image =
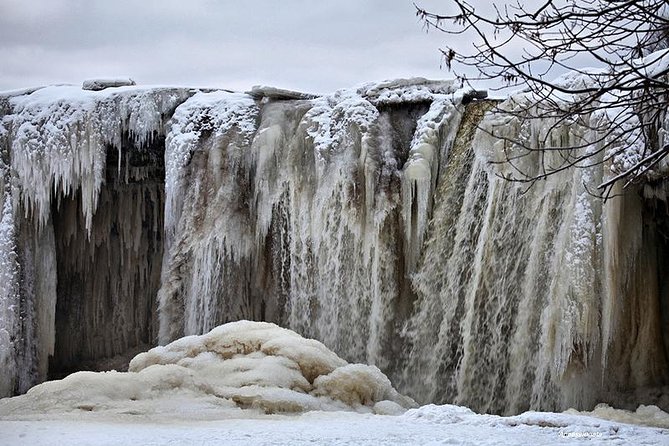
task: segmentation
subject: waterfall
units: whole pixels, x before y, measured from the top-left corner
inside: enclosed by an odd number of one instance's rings
[[[609,167],[626,159],[606,157],[594,126],[585,121],[523,120],[509,111],[520,98],[510,99],[494,110],[494,100],[465,103],[453,82],[412,79],[364,85],[320,97],[261,87],[248,94],[219,91],[128,86],[93,92],[69,87],[52,87],[0,95],[2,202],[0,232],[0,395],[22,392],[49,377],[84,368],[119,368],[137,350],[186,335],[203,333],[222,323],[242,319],[271,321],[321,341],[346,360],[376,364],[405,392],[422,402],[455,402],[479,411],[511,414],[530,409],[587,409],[602,401],[622,406],[651,402],[669,407],[669,278],[669,219],[663,182],[618,191],[607,203],[590,193],[610,175]],[[523,151],[512,140],[539,149],[546,145],[564,147],[589,140],[582,150],[602,163],[565,170],[531,185],[502,179],[514,167],[498,162]],[[529,174],[560,163],[564,154],[557,150],[519,157],[516,167]]]
[[[434,213],[420,268],[411,278],[417,297],[416,310],[407,324],[408,354],[400,377],[404,386],[421,401],[453,401],[486,412],[515,413],[529,409],[560,410],[570,407],[590,407],[604,399],[620,405],[631,404],[623,393],[666,384],[667,374],[666,351],[663,347],[660,302],[666,301],[666,277],[655,262],[662,258],[657,229],[649,229],[648,206],[639,194],[617,190],[618,196],[605,203],[592,193],[603,180],[603,164],[560,172],[530,186],[501,179],[508,164],[494,164],[520,148],[505,146],[520,138],[537,149],[542,142],[551,147],[570,147],[591,139],[594,145],[583,148],[602,158],[592,125],[556,125],[548,119],[522,121],[512,114],[488,113],[475,133],[465,120],[438,187]],[[521,170],[530,175],[540,167],[539,156],[545,164],[559,165],[560,152],[538,152],[522,160]],[[651,217],[666,220],[666,205]],[[658,293],[659,282],[664,283],[664,294]]]

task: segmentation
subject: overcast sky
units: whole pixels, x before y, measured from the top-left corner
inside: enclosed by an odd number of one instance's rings
[[[57,83],[79,84],[85,79],[100,77],[131,77],[139,84],[206,86],[245,90],[260,84],[322,93],[368,81],[415,76],[434,78],[453,77],[445,70],[440,69],[439,47],[446,46],[445,35],[434,32],[426,33],[416,17],[412,0],[248,0],[244,1],[216,0],[0,0],[0,90]],[[446,4],[438,0],[417,1],[425,7]]]

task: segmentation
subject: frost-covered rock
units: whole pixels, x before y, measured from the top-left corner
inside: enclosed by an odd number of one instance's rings
[[[577,414],[595,417],[623,423],[625,423],[661,427],[665,429],[669,429],[669,413],[665,412],[654,405],[641,405],[634,411],[613,408],[607,404],[601,403],[596,406],[592,411],[578,411],[571,409],[565,412],[569,414]]]
[[[317,341],[304,338],[292,331],[264,322],[239,321],[222,325],[203,335],[186,337],[137,355],[130,363],[129,372],[77,372],[61,380],[47,382],[34,387],[25,395],[0,401],[0,416],[83,411],[146,414],[179,410],[179,402],[187,401],[189,407],[197,406],[209,411],[251,408],[267,413],[299,412],[310,410],[351,410],[370,413],[397,414],[417,405],[412,399],[398,393],[384,374],[376,367],[359,364],[349,364]]]
[[[275,100],[301,100],[314,99],[318,97],[318,95],[268,86],[257,85],[252,87],[252,89],[245,94],[247,94],[255,99],[263,99],[265,98]]]
[[[487,414],[478,414],[465,407],[450,404],[442,405],[431,404],[406,411],[401,418],[421,423],[435,425],[458,425],[469,430],[483,426],[511,428],[528,432],[541,430],[555,433],[557,437],[569,439],[588,439],[613,440],[625,436],[635,437],[646,429],[632,424],[643,424],[656,427],[666,427],[666,418],[668,414],[653,406],[649,409],[642,405],[636,413],[611,408],[604,404],[599,406],[602,410],[590,412],[579,412],[572,410],[562,413],[529,411],[509,417]],[[656,431],[661,435],[666,435],[666,431],[662,429]]]
[[[380,82],[364,84],[357,89],[357,93],[364,97],[375,105],[386,105],[410,102],[431,101],[435,94],[454,94],[458,89],[454,80],[431,80],[418,77],[413,78],[389,80]]]
[[[82,87],[83,90],[99,91],[104,89],[118,87],[127,86],[131,86],[136,85],[135,81],[131,79],[127,78],[121,79],[97,79],[87,80],[83,82]]]

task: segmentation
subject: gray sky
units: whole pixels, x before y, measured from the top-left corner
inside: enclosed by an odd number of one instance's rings
[[[447,36],[434,32],[426,33],[417,19],[411,0],[255,0],[239,1],[217,0],[0,0],[0,90],[57,83],[79,83],[85,79],[99,77],[131,77],[139,84],[207,86],[244,90],[259,84],[317,92],[326,92],[367,81],[416,76],[435,78],[453,77],[445,69],[441,70],[438,48],[446,45]],[[445,4],[438,0],[427,0],[417,2],[426,7]]]

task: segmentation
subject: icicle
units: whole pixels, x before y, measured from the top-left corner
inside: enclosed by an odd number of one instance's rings
[[[18,345],[16,345],[16,337],[19,332],[20,286],[20,267],[18,263],[13,205],[11,191],[11,187],[8,182],[8,168],[3,161],[1,165],[3,179],[2,212],[0,219],[0,351],[0,368],[2,372],[0,376],[0,397],[10,395],[14,392],[18,373]]]
[[[52,196],[72,196],[79,190],[81,194],[86,230],[90,231],[105,170],[107,144],[120,149],[124,134],[131,134],[137,147],[143,147],[151,141],[155,134],[162,133],[164,116],[169,115],[176,106],[192,94],[188,89],[152,89],[144,90],[132,87],[120,91],[108,90],[100,92],[84,91],[74,87],[47,87],[26,95],[9,99],[14,110],[12,135],[11,160],[27,216],[34,216],[40,227],[46,224],[51,207]]]
[[[447,158],[460,122],[461,113],[453,102],[452,98],[447,96],[438,96],[432,103],[430,109],[418,122],[409,153],[409,157],[403,169],[402,182],[403,216],[405,237],[407,245],[406,254],[406,267],[408,272],[412,272],[418,260],[418,256],[423,246],[423,241],[431,214],[434,192],[436,188],[440,156]]]
[[[200,333],[222,322],[243,318],[261,318],[285,323],[305,335],[316,337],[351,360],[364,358],[380,364],[390,364],[384,350],[388,344],[395,303],[401,293],[397,281],[402,254],[396,250],[401,244],[400,159],[406,158],[412,135],[435,139],[452,106],[445,97],[426,128],[414,133],[415,121],[401,124],[410,129],[406,141],[401,141],[387,111],[379,111],[378,107],[415,108],[420,117],[430,105],[413,105],[413,101],[431,101],[436,97],[427,86],[410,84],[369,86],[309,100],[263,101],[258,110],[250,98],[224,94],[195,96],[177,109],[167,136],[167,238],[170,248],[165,257],[163,284],[159,294],[161,318],[161,343],[179,335]],[[452,88],[439,83],[429,88]]]
[[[144,213],[146,196],[150,206],[162,207],[162,184],[159,192],[145,190],[129,198],[131,203],[117,203],[116,214],[100,203],[116,185],[104,185],[107,151],[115,147],[118,151],[120,164],[127,156],[127,138],[133,139],[136,149],[141,151],[163,132],[164,121],[178,104],[194,93],[187,89],[117,89],[101,92],[82,91],[73,87],[48,87],[0,97],[3,115],[2,138],[5,167],[3,212],[4,232],[0,255],[7,259],[6,266],[16,263],[16,271],[5,270],[18,279],[6,282],[6,288],[15,287],[11,311],[15,316],[0,314],[0,330],[8,330],[14,346],[6,352],[14,351],[14,366],[2,369],[0,385],[2,393],[24,391],[47,377],[50,356],[55,356],[54,364],[67,363],[67,358],[92,359],[124,352],[130,347],[149,340],[147,335],[137,336],[151,331],[152,291],[157,289],[158,263],[152,272],[147,272],[148,264],[141,258],[148,249],[162,254],[160,241],[142,239],[142,224],[150,223],[154,234],[161,239],[162,226],[154,217],[163,215],[161,209],[151,210],[149,217]],[[61,298],[59,312],[81,317],[70,331],[61,326],[56,341],[57,293]],[[71,285],[87,297],[79,303],[67,300],[76,294],[64,289]],[[104,323],[112,324],[113,336],[101,335]],[[67,339],[68,333],[85,333],[75,340]],[[57,272],[60,276],[61,291],[56,290]],[[120,231],[120,243],[114,240],[116,230]],[[112,314],[107,313],[113,295]],[[8,290],[1,310],[11,294]],[[53,222],[53,215],[64,220]],[[132,272],[125,275],[123,267]],[[58,230],[54,235],[54,222]]]

